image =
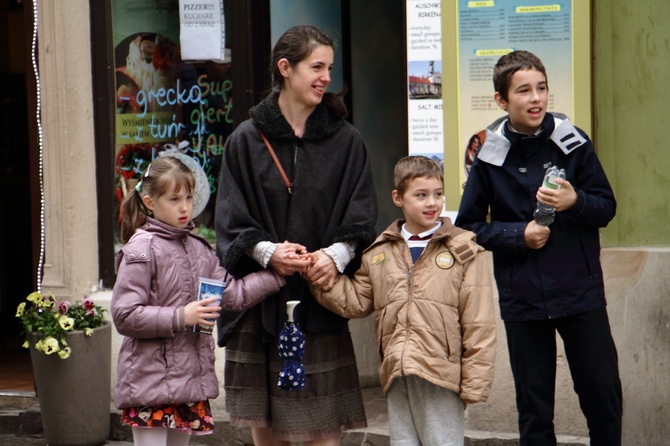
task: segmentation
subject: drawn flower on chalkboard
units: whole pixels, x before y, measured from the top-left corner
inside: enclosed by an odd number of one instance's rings
[[[138,180],[152,159],[152,149],[150,144],[130,144],[122,146],[118,153],[117,153],[115,162],[116,174],[121,175],[126,179],[137,178]]]

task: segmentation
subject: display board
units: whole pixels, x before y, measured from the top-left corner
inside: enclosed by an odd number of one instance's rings
[[[537,55],[543,62],[547,71],[550,96],[548,110],[562,112],[588,133],[591,129],[591,87],[590,2],[567,0],[544,2],[540,0],[488,0],[482,1],[446,0],[441,2],[443,110],[445,177],[445,191],[447,211],[457,211],[468,170],[478,145],[483,144],[484,128],[504,114],[493,101],[494,89],[492,79],[494,65],[501,56],[513,50],[527,50]]]
[[[407,0],[406,5],[407,43],[407,82],[408,126],[408,153],[412,155],[423,155],[434,159],[441,164],[444,157],[443,142],[442,87],[441,7],[439,2],[419,0]]]

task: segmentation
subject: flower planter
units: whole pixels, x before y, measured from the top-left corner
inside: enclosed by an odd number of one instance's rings
[[[47,355],[33,348],[39,337],[34,333],[29,334],[30,350],[45,437],[49,446],[96,446],[104,444],[110,435],[110,414],[111,348],[111,323],[105,322],[103,326],[93,329],[92,336],[85,336],[84,331],[74,331],[66,334],[66,341],[72,352],[69,358],[63,360],[56,354]]]

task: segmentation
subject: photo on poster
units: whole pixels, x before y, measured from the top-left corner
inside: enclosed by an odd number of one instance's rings
[[[408,61],[408,78],[409,100],[435,99],[442,99],[442,65],[440,60],[432,60],[428,61]]]
[[[483,129],[471,135],[464,150],[464,160],[465,178],[469,174],[472,164],[476,157],[479,150],[483,144],[486,138],[486,131],[487,130]]]
[[[116,87],[117,113],[131,113],[143,115],[153,112],[172,110],[173,106],[159,105],[156,96],[147,93],[170,88],[177,79],[177,67],[181,62],[178,45],[161,35],[153,33],[138,33],[129,36],[120,42],[115,49],[116,75]]]

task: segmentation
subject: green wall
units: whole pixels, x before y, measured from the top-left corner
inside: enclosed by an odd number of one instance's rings
[[[614,188],[618,204],[617,216],[602,233],[602,246],[647,247],[670,246],[670,84],[670,1],[666,0],[594,0],[594,63],[595,141],[599,156]]]

